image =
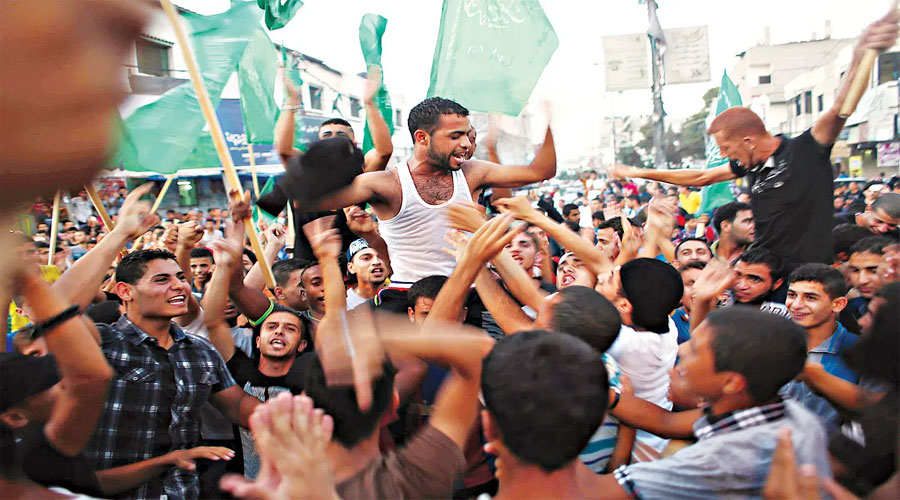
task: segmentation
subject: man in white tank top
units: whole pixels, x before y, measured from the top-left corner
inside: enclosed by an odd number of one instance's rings
[[[556,172],[556,156],[551,132],[548,127],[544,143],[530,164],[508,166],[486,161],[468,159],[475,146],[468,135],[472,129],[466,108],[451,100],[434,97],[417,104],[409,113],[408,125],[414,144],[413,156],[404,164],[390,171],[365,173],[356,177],[352,184],[320,200],[316,206],[300,208],[304,210],[336,209],[360,203],[369,202],[378,218],[380,234],[387,243],[393,271],[391,286],[380,295],[383,300],[389,297],[402,302],[402,311],[406,310],[405,291],[418,280],[433,275],[449,275],[455,266],[455,260],[443,251],[446,230],[445,209],[452,203],[472,200],[472,192],[489,187],[518,187],[552,178]]]

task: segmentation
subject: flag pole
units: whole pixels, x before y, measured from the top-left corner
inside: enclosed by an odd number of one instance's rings
[[[91,183],[89,183],[84,185],[85,190],[95,209],[98,213],[107,231],[112,231],[115,226],[109,214],[103,204],[97,192]]]
[[[59,216],[61,192],[57,191],[54,198],[52,212],[52,216],[50,242],[48,262],[47,265],[53,265],[58,236],[59,224]]]
[[[210,133],[228,183],[232,189],[236,190],[243,200],[243,192],[240,181],[227,148],[222,130],[190,47],[189,41],[184,31],[175,8],[170,0],[160,0],[162,7],[172,26],[183,54],[190,78],[203,114],[210,129]],[[253,251],[260,265],[267,287],[275,288],[275,281],[270,266],[265,257],[257,230],[250,217],[246,217],[243,222]]]
[[[290,200],[288,200],[287,205],[286,219],[287,233],[287,244],[295,246],[295,238],[296,240],[293,212],[293,202]]]
[[[871,49],[867,49],[864,53],[851,83],[849,89],[839,113],[840,118],[845,119],[852,115],[866,90],[869,84],[870,76],[878,55],[878,51]],[[892,0],[890,6],[889,12],[898,9],[898,0]]]
[[[150,210],[151,215],[156,212],[161,204],[165,195],[171,184],[176,177],[177,176],[177,172],[169,175],[165,182],[161,188],[159,193]]]
[[[253,143],[248,141],[248,148],[250,167],[251,165],[252,184],[256,200],[258,200],[260,196],[260,190],[259,185],[256,165],[255,156],[253,149]]]

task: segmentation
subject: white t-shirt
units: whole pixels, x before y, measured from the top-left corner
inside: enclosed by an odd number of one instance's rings
[[[348,311],[353,309],[358,306],[363,304],[369,300],[362,297],[357,293],[356,294],[355,288],[349,288],[347,292],[346,302]]]
[[[628,376],[632,384],[635,395],[668,410],[672,409],[672,403],[667,398],[670,378],[669,372],[674,366],[678,348],[677,339],[677,329],[672,319],[668,318],[669,331],[662,334],[646,331],[639,332],[628,326],[622,325],[618,338],[607,352],[611,356],[615,359],[623,373]]]

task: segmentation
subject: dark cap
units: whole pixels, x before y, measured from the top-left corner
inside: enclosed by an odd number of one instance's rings
[[[38,394],[48,389],[60,381],[55,361],[52,355],[40,357],[29,356],[17,353],[0,353],[0,412],[4,412],[13,407],[17,406],[28,398]]]
[[[632,322],[636,325],[657,333],[666,333],[669,329],[668,323],[669,315],[678,305],[683,295],[683,282],[677,270],[669,264],[655,259],[645,258],[640,258],[629,261],[621,267],[620,274],[621,286],[626,297],[632,305]]]

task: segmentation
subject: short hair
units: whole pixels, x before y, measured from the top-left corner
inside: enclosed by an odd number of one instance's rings
[[[407,297],[408,307],[414,309],[417,301],[420,297],[427,298],[433,300],[436,298],[441,289],[448,279],[448,276],[434,275],[419,280],[410,287],[407,292]]]
[[[599,230],[608,228],[612,228],[618,234],[621,239],[624,233],[621,220],[619,217],[614,217],[600,223],[596,229]]]
[[[537,330],[517,333],[500,339],[483,362],[481,386],[485,407],[499,428],[504,445],[519,459],[551,472],[562,468],[577,458],[603,420],[608,405],[608,382],[606,370],[600,354],[585,342],[570,335]]]
[[[876,210],[883,210],[889,217],[896,218],[900,218],[900,193],[883,193],[873,203],[871,207],[873,211]]]
[[[752,209],[749,204],[735,201],[720,206],[714,211],[713,220],[713,225],[717,234],[721,234],[721,226],[723,222],[733,223],[739,211],[751,211]]]
[[[704,244],[709,251],[712,252],[709,244],[705,238],[699,237],[690,237],[682,240],[678,244],[675,248],[675,255],[677,256],[678,252],[683,245],[688,242],[695,241]]]
[[[348,127],[352,129],[352,125],[346,120],[342,118],[336,117],[327,120],[323,122],[320,126],[320,128],[329,125],[340,125]]]
[[[780,388],[793,379],[803,370],[807,356],[807,333],[803,328],[789,319],[761,311],[753,307],[737,305],[714,310],[704,319],[713,332],[711,344],[716,372],[730,371],[740,373],[746,379],[746,391],[755,401],[761,403],[771,400],[777,395]]]
[[[641,199],[640,195],[637,194],[633,194],[628,196],[627,195],[627,199],[634,201],[638,201],[640,204]]]
[[[247,248],[243,248],[242,251],[243,255],[247,256],[250,261],[254,264],[257,262],[257,258],[255,254],[252,250]]]
[[[697,270],[702,270],[706,268],[707,262],[697,260],[690,261],[679,269],[679,273],[683,273],[688,270],[692,269]]]
[[[827,265],[820,263],[808,263],[800,266],[790,273],[789,278],[789,283],[802,282],[812,282],[821,284],[829,296],[832,300],[846,295],[848,291],[846,281],[841,272]]]
[[[578,206],[573,203],[569,203],[564,205],[563,210],[563,215],[566,216],[573,210],[578,210]]]
[[[90,304],[85,310],[85,314],[91,321],[95,323],[112,324],[116,323],[121,316],[120,305],[118,301],[114,300],[108,300],[97,303]]]
[[[302,270],[306,268],[309,261],[299,258],[281,259],[272,264],[272,270],[276,285],[276,286],[283,287],[287,284],[290,279],[290,275],[297,270]]]
[[[215,262],[212,251],[207,248],[203,247],[198,247],[200,248],[195,248],[191,250],[190,257],[191,259],[200,258],[208,258],[213,263]]]
[[[774,282],[782,278],[783,268],[783,262],[781,258],[765,248],[761,247],[752,247],[741,254],[734,262],[743,262],[747,264],[764,264],[769,268],[771,277]]]
[[[763,122],[758,115],[747,107],[732,107],[717,115],[708,128],[707,133],[709,135],[724,131],[726,138],[736,137],[757,136],[767,134],[767,131]]]
[[[594,211],[591,216],[593,220],[605,221],[606,219],[605,215],[603,211]]]
[[[897,326],[900,321],[900,283],[894,282],[885,285],[875,293],[875,297],[886,300],[873,315],[871,328],[861,336],[857,343],[843,352],[843,356],[849,366],[860,374],[890,383],[894,390],[900,386],[900,373],[897,369],[898,363],[898,343]]]
[[[621,320],[620,315],[614,305],[601,294],[591,288],[580,286],[570,286],[558,292],[562,299],[553,306],[552,322],[550,326],[554,332],[570,334],[582,340],[599,352],[605,353],[615,341],[621,328]]]
[[[277,303],[272,305],[272,310],[261,320],[251,328],[252,332],[252,345],[256,346],[256,339],[260,337],[263,326],[268,318],[273,314],[278,313],[289,313],[298,318],[300,324],[301,340],[305,340],[307,343],[304,349],[301,353],[311,352],[315,350],[314,341],[308,319],[302,313],[291,308]],[[261,355],[258,349],[254,348],[252,353],[255,360],[258,360]]]
[[[858,241],[851,246],[849,253],[850,256],[856,253],[871,253],[877,255],[883,255],[884,249],[886,247],[896,243],[896,241],[887,236],[869,236]]]
[[[408,128],[414,142],[415,142],[415,131],[422,129],[430,135],[435,131],[442,115],[453,114],[463,116],[469,116],[469,110],[454,101],[438,97],[431,97],[420,102],[411,109],[408,115]]]
[[[859,241],[865,238],[872,236],[872,233],[867,229],[858,225],[849,223],[846,223],[835,226],[832,232],[834,244],[833,249],[835,255],[843,253],[849,253],[852,246]]]
[[[333,439],[346,448],[351,448],[369,436],[376,428],[380,419],[391,403],[393,395],[394,367],[388,362],[383,363],[382,375],[372,380],[372,406],[365,412],[359,410],[355,389],[349,386],[334,386],[327,383],[320,358],[316,351],[305,355],[311,358],[304,382],[304,390],[313,401],[315,406],[331,416],[334,422]]]
[[[156,260],[170,260],[178,262],[173,253],[163,250],[149,249],[147,250],[140,250],[127,254],[116,267],[115,275],[117,282],[123,282],[132,285],[136,283],[142,278],[146,271],[147,263]]]
[[[669,315],[676,309],[684,294],[684,284],[679,272],[670,265],[657,259],[645,258],[636,258],[622,265],[619,272],[622,293],[632,305],[631,317],[634,324],[656,333],[663,334],[669,332],[671,319]]]

